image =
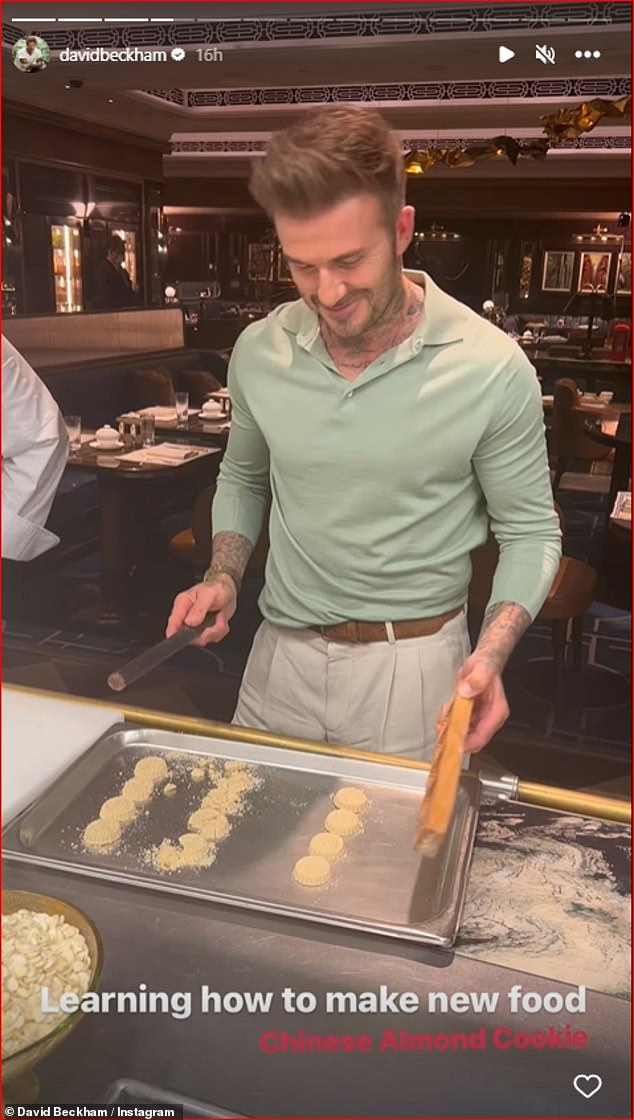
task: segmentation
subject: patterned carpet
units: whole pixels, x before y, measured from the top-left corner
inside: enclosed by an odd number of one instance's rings
[[[514,770],[528,780],[585,788],[594,788],[624,796],[629,794],[631,722],[631,613],[597,601],[584,620],[583,667],[579,672],[568,666],[563,699],[555,712],[552,701],[552,650],[549,624],[536,622],[521,641],[507,669],[505,683],[512,713],[509,722],[478,760],[481,765]],[[187,570],[158,568],[155,581],[147,586],[147,603],[125,633],[66,624],[87,586],[98,579],[98,558],[93,556],[62,573],[61,583],[28,596],[6,596],[4,606],[4,680],[112,701],[106,682],[108,673],[160,637],[174,591],[191,581]],[[260,577],[251,575],[246,581],[230,636],[219,648],[185,651],[125,693],[129,706],[147,707],[223,720],[231,718],[244,665],[259,618],[257,607]],[[573,476],[571,485],[558,495],[565,521],[565,552],[598,567],[601,562],[606,511],[605,485],[579,490],[583,476]],[[478,620],[471,620],[473,637],[477,636]]]

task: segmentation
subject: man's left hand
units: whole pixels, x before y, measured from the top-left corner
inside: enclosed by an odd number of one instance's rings
[[[459,672],[456,686],[458,694],[464,697],[474,699],[473,708],[469,730],[465,740],[464,749],[465,753],[477,752],[484,748],[494,735],[508,719],[510,712],[500,674],[494,666],[478,656],[477,650],[466,661]],[[444,705],[437,724],[437,731],[441,730],[449,709],[449,705]]]

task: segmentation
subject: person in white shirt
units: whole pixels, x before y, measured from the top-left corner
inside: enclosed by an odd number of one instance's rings
[[[46,61],[42,52],[37,44],[37,40],[33,37],[29,37],[26,41],[25,46],[20,48],[16,53],[15,58],[15,63],[18,68],[23,71],[31,71],[44,69],[46,66]]]
[[[44,527],[68,457],[68,437],[60,410],[47,388],[17,349],[3,335],[2,347],[2,560],[30,561],[58,544],[60,539]]]

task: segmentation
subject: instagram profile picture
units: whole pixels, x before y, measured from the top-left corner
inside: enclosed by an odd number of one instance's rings
[[[29,35],[17,41],[12,49],[13,62],[17,69],[26,73],[31,73],[43,70],[47,67],[50,57],[50,49],[48,43],[38,35]]]

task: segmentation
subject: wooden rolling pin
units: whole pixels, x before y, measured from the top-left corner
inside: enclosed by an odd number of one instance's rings
[[[453,815],[462,765],[464,742],[469,726],[474,701],[455,695],[434,751],[431,769],[427,782],[420,813],[414,847],[428,857],[433,857],[437,854],[449,828]]]
[[[174,635],[154,645],[109,675],[107,682],[110,688],[118,693],[163,663],[180,650],[184,648],[202,634],[205,629],[213,625],[216,617],[216,613],[209,613],[201,624],[196,627],[184,626]]]

